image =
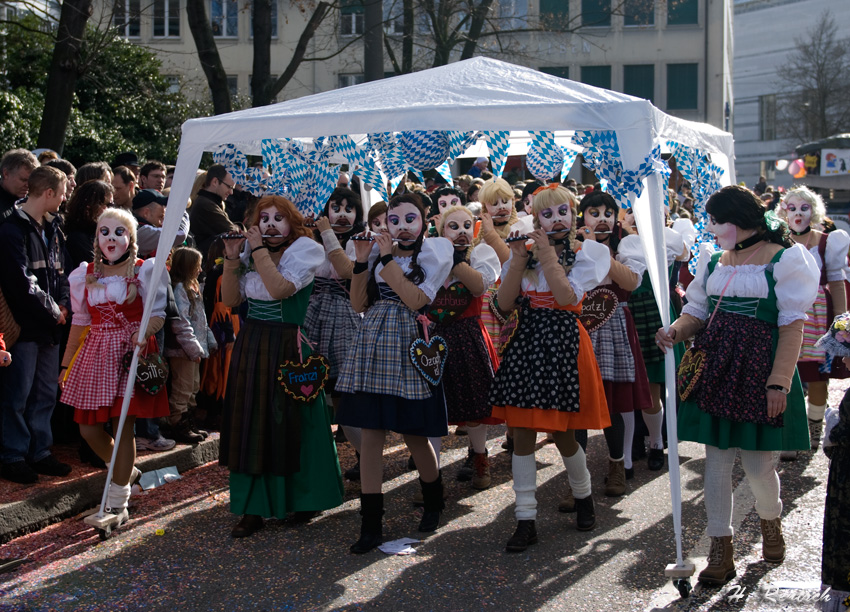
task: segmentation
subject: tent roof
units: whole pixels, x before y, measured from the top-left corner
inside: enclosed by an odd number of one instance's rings
[[[680,120],[661,113],[646,100],[542,73],[534,69],[480,57],[436,68],[326,92],[266,106],[211,117],[188,120],[183,127],[182,145],[200,145],[209,150],[226,142],[242,145],[245,152],[257,152],[257,143],[266,138],[286,138],[412,130],[616,130],[620,132],[646,129],[647,125],[661,127],[654,137],[679,140],[684,132],[689,136],[683,141],[690,146],[726,154],[731,150],[731,135],[707,125]]]

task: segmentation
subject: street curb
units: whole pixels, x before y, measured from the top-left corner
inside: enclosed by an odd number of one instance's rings
[[[100,504],[105,482],[106,472],[100,471],[45,490],[28,499],[0,505],[0,544],[4,544],[14,538],[43,528],[48,525],[78,514]],[[217,435],[196,445],[190,446],[179,446],[169,451],[149,455],[138,459],[136,465],[143,473],[175,465],[181,474],[191,469],[218,459],[219,439]]]

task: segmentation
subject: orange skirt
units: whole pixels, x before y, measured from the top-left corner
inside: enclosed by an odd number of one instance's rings
[[[156,418],[169,416],[170,410],[166,391],[164,387],[157,395],[152,396],[138,389],[134,389],[134,395],[131,399],[128,411],[128,416],[133,416],[137,418]],[[92,425],[106,423],[111,419],[120,417],[123,400],[123,396],[117,396],[111,406],[104,406],[95,410],[88,410],[74,409],[74,422],[83,425]]]
[[[603,429],[609,427],[611,423],[604,387],[590,338],[583,326],[578,324],[580,338],[578,355],[579,401],[579,412],[566,412],[550,409],[530,408],[521,408],[514,406],[494,406],[492,416],[504,420],[509,427],[516,427],[545,432],[590,429]]]

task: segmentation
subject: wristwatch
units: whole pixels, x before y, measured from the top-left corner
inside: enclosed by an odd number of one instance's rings
[[[770,390],[774,390],[782,392],[782,393],[787,395],[789,392],[789,390],[779,385],[768,385],[766,388]]]

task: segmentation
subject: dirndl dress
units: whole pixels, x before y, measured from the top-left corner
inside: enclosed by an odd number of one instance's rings
[[[655,341],[655,335],[657,331],[663,324],[654,295],[648,272],[643,275],[641,285],[633,291],[629,299],[629,309],[633,316],[641,353],[649,382],[664,385],[666,376],[664,363],[665,357]],[[685,350],[682,343],[677,343],[673,350],[675,365],[677,369]],[[670,319],[671,323],[677,319],[675,310],[671,302],[670,309]],[[671,265],[669,269],[671,274],[674,269]]]
[[[71,366],[61,396],[62,402],[74,408],[74,421],[80,424],[95,425],[120,416],[128,374],[123,364],[124,355],[134,350],[131,340],[132,334],[139,330],[145,299],[155,299],[152,316],[165,317],[166,284],[160,284],[155,296],[149,296],[147,291],[154,262],[151,258],[145,262],[137,261],[137,274],[133,279],[122,276],[107,276],[99,279],[100,289],[86,287],[86,276],[94,272],[94,264],[83,263],[69,275],[74,326],[91,326]],[[155,396],[135,388],[129,404],[128,415],[140,418],[156,418],[170,414],[166,390],[164,386]],[[139,289],[136,298],[130,303],[126,302],[128,288],[131,283]],[[158,352],[156,341],[152,336],[143,354]]]
[[[847,259],[847,251],[850,239],[842,229],[822,234],[817,246],[809,250],[820,263],[820,277],[817,297],[811,307],[807,312],[808,318],[804,325],[803,342],[798,363],[798,370],[803,383],[825,381],[832,379],[844,379],[850,377],[850,372],[840,358],[834,358],[829,364],[824,350],[814,345],[828,330],[835,316],[839,314],[835,312],[828,284],[830,281],[844,280],[844,269]]]
[[[350,281],[316,276],[314,287],[304,322],[304,332],[308,339],[314,344],[315,352],[326,357],[330,365],[329,380],[328,386],[332,391],[339,372],[340,365],[345,361],[361,322],[361,317],[352,309],[349,297]]]
[[[682,312],[706,320],[715,309],[724,286],[729,283],[714,321],[695,336],[694,349],[705,350],[706,364],[689,399],[680,403],[678,418],[678,438],[718,447],[760,451],[804,450],[809,448],[809,436],[803,391],[798,375],[794,372],[785,412],[774,419],[767,416],[766,385],[772,369],[778,337],[778,327],[802,318],[816,290],[816,275],[812,275],[813,261],[801,246],[779,251],[767,265],[724,266],[718,263],[722,252],[712,254],[704,249],[695,279],[688,288],[688,303]],[[737,267],[738,273],[729,280]]]

